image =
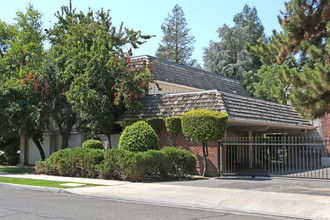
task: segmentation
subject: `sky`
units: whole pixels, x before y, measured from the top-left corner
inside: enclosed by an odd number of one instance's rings
[[[181,6],[185,15],[190,30],[189,34],[194,36],[196,41],[194,45],[195,49],[192,58],[196,59],[203,66],[203,48],[208,47],[210,40],[218,41],[217,29],[225,24],[231,27],[234,25],[233,18],[237,13],[242,12],[244,5],[246,4],[257,9],[258,15],[265,29],[266,36],[270,36],[273,30],[281,31],[277,16],[284,10],[284,0],[185,0],[123,0],[72,0],[72,6],[78,11],[87,12],[89,8],[96,11],[102,8],[106,10],[110,9],[110,13],[113,25],[118,26],[123,22],[125,27],[138,31],[140,30],[142,34],[157,36],[150,39],[138,49],[132,52],[135,55],[150,55],[154,56],[157,49],[162,40],[163,34],[161,30],[161,26],[165,19],[172,10],[176,4]],[[69,0],[6,0],[0,8],[0,20],[10,24],[14,24],[17,11],[25,11],[27,5],[30,3],[43,14],[42,20],[45,29],[51,28],[58,19],[53,15],[62,8],[60,6],[69,4]]]

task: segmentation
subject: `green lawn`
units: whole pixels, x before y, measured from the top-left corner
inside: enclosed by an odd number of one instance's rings
[[[0,177],[0,182],[3,183],[15,184],[26,185],[40,186],[45,187],[64,188],[76,188],[77,186],[67,186],[61,185],[59,184],[69,183],[71,182],[53,181],[44,180],[26,179],[20,178],[4,177]],[[83,183],[77,183],[80,184],[86,184],[82,186],[78,186],[79,187],[87,187],[96,186],[100,186],[102,185]]]
[[[14,167],[0,166],[0,173],[13,174],[22,174],[29,173],[33,170],[30,168],[26,168]]]

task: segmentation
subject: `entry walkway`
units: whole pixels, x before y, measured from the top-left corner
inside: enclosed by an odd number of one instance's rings
[[[263,191],[250,189],[238,188],[234,189],[217,187],[198,186],[197,180],[192,181],[197,185],[177,184],[151,183],[133,183],[120,181],[89,179],[45,176],[41,175],[5,175],[19,177],[66,181],[73,182],[84,182],[102,184],[101,181],[106,186],[65,189],[64,192],[70,193],[83,196],[104,198],[105,199],[133,201],[151,204],[156,204],[177,207],[183,207],[197,209],[204,209],[216,211],[227,211],[239,213],[246,213],[280,217],[280,219],[296,218],[309,219],[330,219],[330,196],[279,192]],[[222,181],[220,178],[216,180]]]

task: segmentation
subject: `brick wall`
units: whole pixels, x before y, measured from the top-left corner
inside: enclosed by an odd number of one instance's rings
[[[190,141],[185,138],[182,132],[177,136],[176,143],[178,148],[188,150],[194,154],[197,158],[197,164],[196,168],[198,173],[201,174],[200,171],[203,170],[203,154],[202,147],[201,143],[197,142]],[[209,154],[207,158],[207,176],[217,176],[217,143],[215,142],[209,142],[208,144],[208,148]],[[167,133],[165,126],[164,126],[158,136],[159,138],[159,147],[162,148],[165,146],[174,146],[172,137]]]

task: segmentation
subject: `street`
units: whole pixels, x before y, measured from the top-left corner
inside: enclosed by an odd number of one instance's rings
[[[110,200],[98,198],[92,198],[77,196],[70,194],[61,194],[19,189],[0,188],[0,219],[31,219],[35,220],[40,219],[119,219],[123,220],[126,219],[219,219],[230,220],[228,219],[243,220],[268,220],[277,218],[270,218],[257,216],[236,214],[231,213],[179,208],[154,205],[131,202]]]

